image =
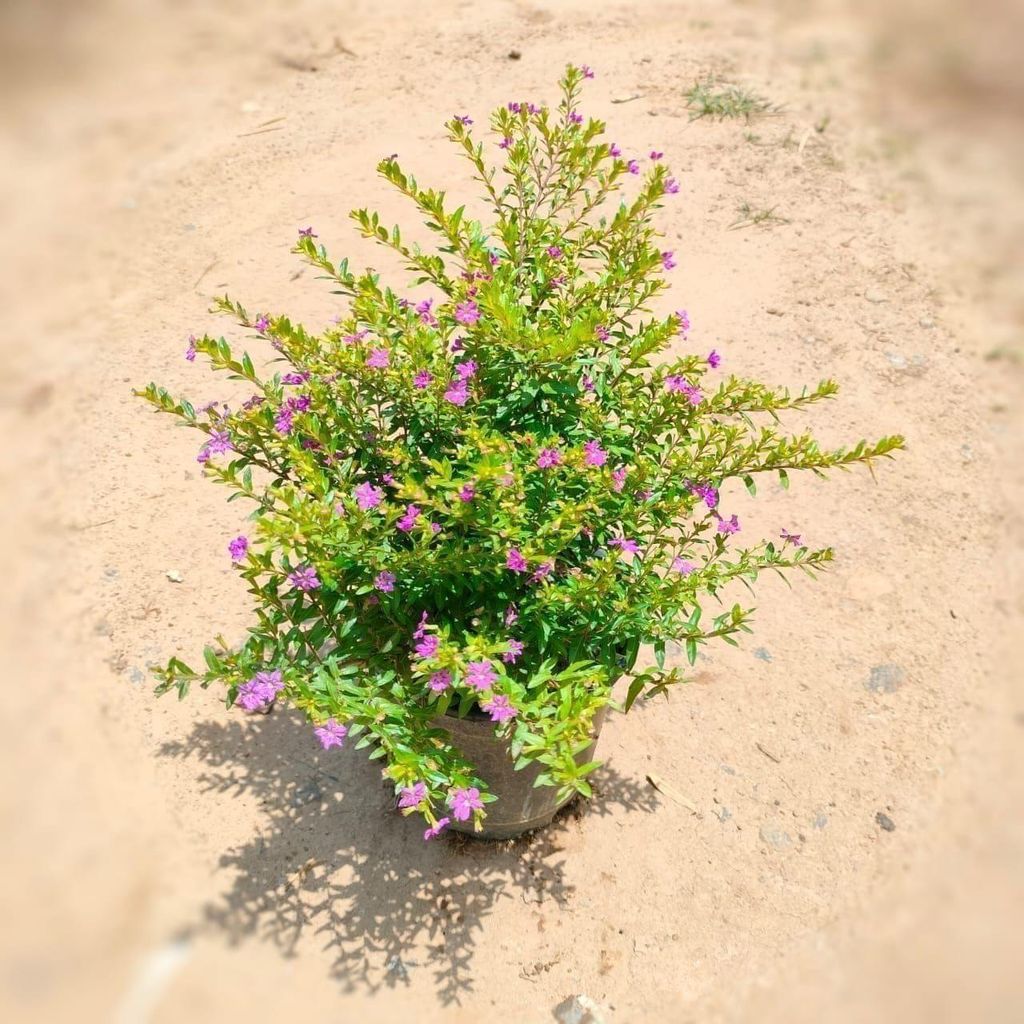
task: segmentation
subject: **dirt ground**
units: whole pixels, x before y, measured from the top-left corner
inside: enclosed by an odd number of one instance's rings
[[[906,6],[815,2],[399,2],[110,0],[91,4],[8,4],[3,13],[0,173],[4,520],[2,822],[0,1013],[5,1021],[412,1020],[543,1022],[577,992],[605,1006],[607,1021],[1009,1021],[1023,1018],[1024,704],[1012,655],[1021,621],[1019,388],[1024,301],[1021,291],[1020,81],[1009,16],[996,2]],[[425,846],[415,823],[393,814],[375,769],[356,751],[321,754],[289,713],[245,720],[209,692],[183,703],[153,698],[146,666],[176,652],[192,658],[212,633],[239,636],[247,621],[244,591],[224,553],[242,514],[196,472],[194,438],[152,415],[129,391],[153,379],[203,400],[230,397],[182,357],[188,333],[231,326],[207,315],[210,295],[227,290],[252,309],[286,310],[315,326],[337,313],[330,295],[287,253],[298,227],[313,223],[332,254],[380,260],[349,228],[347,210],[367,204],[398,220],[407,213],[373,173],[377,158],[395,151],[424,184],[470,187],[440,128],[454,111],[482,116],[508,98],[552,98],[558,71],[570,59],[598,69],[585,102],[627,152],[664,149],[684,187],[663,218],[681,266],[665,308],[689,307],[697,349],[718,348],[734,371],[793,385],[835,374],[844,393],[810,420],[828,442],[903,431],[909,450],[876,474],[852,473],[730,502],[751,534],[786,526],[837,550],[837,567],[817,582],[762,583],[755,634],[740,650],[710,649],[690,686],[605,726],[597,797],[533,838],[498,848],[453,839]],[[783,109],[750,122],[689,120],[683,93],[709,72],[749,86]],[[775,214],[755,226],[736,225],[741,204]]]

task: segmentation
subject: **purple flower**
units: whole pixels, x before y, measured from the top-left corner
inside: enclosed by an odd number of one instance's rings
[[[685,337],[686,333],[691,329],[691,322],[687,310],[684,309],[675,311],[679,321],[679,325],[678,332]]]
[[[665,386],[668,391],[678,393],[684,394],[692,405],[699,405],[703,397],[699,389],[692,385],[681,375],[670,375],[665,378]]]
[[[426,659],[434,657],[440,646],[440,638],[434,634],[424,634],[418,641],[414,648],[415,655],[422,659]]]
[[[191,335],[188,340],[188,346],[185,352],[185,357],[187,361],[194,362],[196,355],[196,350],[195,345],[196,339],[194,335]]]
[[[517,573],[522,573],[527,571],[528,567],[527,562],[519,550],[515,548],[510,548],[507,554],[506,567],[511,571]]]
[[[399,530],[408,533],[414,528],[415,524],[421,513],[421,510],[413,504],[407,506],[405,514],[397,521],[396,525]]]
[[[483,660],[468,663],[465,683],[480,691],[484,691],[490,689],[497,676],[491,661]]]
[[[460,407],[465,405],[468,399],[468,385],[465,379],[461,378],[451,382],[444,395],[445,399],[452,404]]]
[[[607,453],[601,447],[599,441],[593,440],[585,443],[583,447],[585,452],[585,461],[587,465],[598,467],[603,466],[607,460]]]
[[[313,238],[318,237],[314,232],[312,226],[310,226],[299,230],[299,237]]]
[[[349,345],[356,344],[362,341],[367,336],[369,332],[366,328],[357,332],[348,334],[343,337],[344,342]]]
[[[676,556],[673,560],[671,564],[672,569],[676,570],[682,575],[686,576],[694,572],[696,568],[692,562],[684,559],[680,556]]]
[[[791,543],[795,546],[799,547],[801,544],[801,535],[791,533],[785,529],[781,529],[780,536],[785,544]]]
[[[635,175],[639,174],[640,168],[639,162],[635,159],[628,160],[627,168],[630,173]]]
[[[390,361],[390,353],[388,349],[383,347],[372,349],[366,360],[366,365],[375,368],[388,368]]]
[[[454,120],[458,123],[464,126],[468,126],[474,123],[472,118],[466,115],[455,115]]]
[[[691,492],[700,497],[704,502],[708,509],[713,509],[717,506],[719,498],[719,494],[716,488],[709,484],[695,485],[691,484],[689,488]]]
[[[467,821],[474,810],[482,810],[483,806],[479,791],[476,787],[453,789],[448,801],[450,807],[455,818],[460,821]]]
[[[585,79],[594,79],[594,71],[587,65],[585,64],[581,66],[581,70]]]
[[[451,820],[447,817],[442,817],[434,825],[427,828],[424,833],[424,840],[427,841],[434,839],[449,826]]]
[[[383,490],[374,486],[367,481],[355,487],[354,492],[359,508],[365,512],[379,505],[383,499],[384,495]]]
[[[458,496],[460,501],[467,503],[473,500],[475,496],[475,487],[471,484],[467,484],[462,487]]]
[[[474,376],[478,369],[478,365],[473,359],[455,365],[455,369],[460,378],[464,380],[468,380]]]
[[[426,388],[433,382],[433,375],[425,369],[418,372],[413,379],[413,383],[414,387],[421,390]]]
[[[311,591],[317,589],[322,585],[313,566],[304,566],[292,571],[288,576],[289,581],[295,589],[302,591]]]
[[[266,400],[264,395],[255,394],[245,401],[242,406],[243,410],[249,411],[262,405]]]
[[[631,538],[613,538],[608,541],[608,547],[618,547],[621,551],[629,553],[637,553],[639,550],[639,542]]]
[[[492,722],[496,722],[500,723],[516,717],[517,711],[511,704],[508,697],[502,694],[497,694],[481,704],[482,709],[486,711],[490,714]]]
[[[292,412],[305,412],[311,407],[311,397],[307,395],[289,397],[286,402],[286,408]]]
[[[584,392],[594,392],[595,388],[595,383],[592,377],[588,375],[584,375],[581,379],[581,387]]]
[[[279,409],[274,422],[275,428],[280,434],[285,435],[290,434],[293,428],[293,410],[285,406]]]
[[[451,684],[452,678],[451,672],[445,668],[432,674],[429,680],[429,686],[432,691],[437,692],[442,692],[448,688]]]
[[[415,306],[415,311],[419,316],[420,320],[425,324],[432,326],[437,324],[437,321],[431,310],[433,299],[427,299],[422,301]]]
[[[623,491],[626,476],[628,471],[627,467],[623,466],[616,469],[612,473],[613,482],[612,486],[614,491],[619,492]]]
[[[281,379],[282,384],[289,385],[299,385],[304,383],[310,379],[310,375],[307,371],[300,373],[289,373],[284,375]]]
[[[552,245],[547,248],[548,255],[553,259],[559,259],[563,256],[563,251],[559,245]]]
[[[717,532],[721,534],[728,535],[736,533],[740,531],[740,526],[737,515],[733,514],[728,521],[720,517],[717,528]]]
[[[507,642],[507,651],[502,657],[503,661],[510,664],[514,664],[523,652],[525,647],[524,643],[518,639],[510,638]]]
[[[621,156],[621,150],[616,143],[612,143],[609,148],[609,155],[613,158],[617,158]]]
[[[262,711],[267,709],[284,687],[281,670],[277,670],[257,672],[254,677],[242,684],[239,688],[236,703],[248,711]]]
[[[531,577],[531,582],[540,582],[552,572],[554,568],[554,562],[547,562],[541,563]]]
[[[265,334],[269,328],[270,322],[266,315],[260,315],[254,323],[253,326],[256,331],[261,334]]]
[[[506,150],[510,148],[513,143],[512,137],[505,136],[499,144],[499,148]]]
[[[519,619],[518,609],[514,603],[507,606],[504,616],[504,622],[507,627],[515,623]]]
[[[664,187],[664,191],[669,194],[675,194],[679,192],[680,186],[677,180],[673,176],[666,179]]]
[[[457,322],[467,326],[475,324],[480,318],[481,314],[479,308],[474,300],[470,299],[457,305],[455,312],[455,318]]]
[[[662,159],[664,155],[664,152],[656,151],[652,150],[649,154],[649,158],[653,161],[658,161]]]
[[[707,357],[707,363],[713,370],[719,367],[721,363],[721,356],[714,348]]]
[[[610,333],[606,327],[602,325],[597,325],[594,330],[595,335],[600,341],[604,342],[608,341],[610,337]]]
[[[673,251],[664,251],[661,255],[661,259],[664,271],[672,270],[676,265]]]
[[[507,108],[509,111],[517,114],[521,112],[521,103],[513,101],[509,101],[507,104]]]
[[[325,751],[333,747],[342,747],[348,731],[346,726],[338,722],[332,717],[321,726],[314,729],[314,734]]]
[[[421,781],[416,783],[412,786],[403,788],[400,795],[398,805],[399,808],[415,808],[425,800],[427,793],[427,788],[425,783]]]
[[[544,448],[539,453],[535,464],[542,469],[551,468],[559,465],[562,461],[562,456],[560,452],[557,448]]]
[[[243,534],[231,540],[228,546],[229,553],[233,562],[239,562],[243,560],[247,553],[249,545],[249,541]]]
[[[583,123],[583,119],[582,115],[575,111],[569,112],[568,118],[569,122],[573,124],[578,125]]]
[[[392,572],[384,570],[376,575],[374,582],[374,586],[376,590],[387,593],[393,592],[395,588],[396,577]]]

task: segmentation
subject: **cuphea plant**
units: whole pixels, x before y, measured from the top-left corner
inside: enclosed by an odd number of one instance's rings
[[[779,415],[835,396],[831,379],[798,393],[721,373],[715,351],[656,363],[652,358],[688,335],[688,314],[654,315],[650,308],[676,260],[658,244],[655,213],[679,188],[658,152],[641,164],[604,139],[604,124],[577,111],[586,68],[567,68],[557,110],[515,101],[491,115],[492,142],[476,141],[467,115],[448,121],[449,138],[469,161],[482,190],[488,225],[418,183],[389,156],[377,168],[438,235],[437,252],[424,251],[366,209],[351,214],[363,234],[396,252],[421,290],[409,298],[329,257],[311,229],[301,230],[295,250],[329,279],[348,305],[335,324],[315,335],[281,315],[251,315],[226,296],[216,306],[271,345],[285,372],[261,373],[248,354],[237,355],[224,338],[192,338],[187,351],[255,390],[235,411],[214,403],[201,410],[152,384],[139,394],[206,435],[198,456],[206,474],[252,504],[249,531],[229,542],[229,552],[254,600],[255,620],[243,644],[207,647],[202,673],[174,658],[158,672],[158,692],[224,683],[228,702],[256,712],[282,696],[308,715],[325,749],[355,736],[382,764],[405,813],[421,812],[433,837],[453,817],[480,822],[493,795],[451,743],[441,716],[480,707],[521,763],[542,764],[541,783],[589,795],[588,765],[575,762],[616,682],[627,676],[623,705],[661,693],[683,677],[664,663],[667,643],[681,644],[692,665],[701,644],[748,630],[748,611],[737,604],[708,619],[703,604],[733,580],[754,581],[762,570],[814,572],[832,559],[831,549],[809,550],[795,534],[740,547],[738,518],[719,507],[722,484],[740,479],[753,494],[757,475],[869,464],[903,446],[900,436],[823,451],[808,432],[789,437],[776,428]],[[638,651],[653,646],[653,665],[637,668]]]

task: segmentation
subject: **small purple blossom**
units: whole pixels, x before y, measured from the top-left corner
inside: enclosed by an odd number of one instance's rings
[[[373,349],[367,357],[366,361],[366,365],[373,368],[387,368],[390,363],[390,353],[388,349],[382,347]]]
[[[334,718],[330,718],[321,726],[314,729],[314,733],[324,750],[343,746],[348,730],[346,726],[338,722]]]
[[[424,833],[424,840],[428,841],[433,839],[440,835],[450,824],[450,819],[447,817],[442,817],[433,825],[427,828]]]
[[[594,439],[585,443],[583,447],[585,452],[585,461],[587,465],[598,467],[603,466],[607,460],[607,452],[603,450],[599,442]]]
[[[661,255],[662,266],[665,271],[669,271],[676,267],[676,264],[673,251],[664,251]]]
[[[420,781],[409,787],[404,787],[400,794],[398,804],[398,808],[414,808],[418,806],[426,799],[427,793],[427,788],[425,783]]]
[[[593,378],[588,375],[584,375],[581,379],[581,387],[584,392],[595,392],[595,382]]]
[[[491,662],[487,660],[469,662],[467,669],[465,683],[481,692],[490,689],[493,683],[497,679],[497,675]]]
[[[578,125],[582,124],[584,119],[582,115],[575,111],[571,111],[568,116],[568,119],[571,124]]]
[[[435,326],[437,322],[436,318],[432,312],[433,299],[426,299],[418,303],[415,307],[415,311],[418,315],[421,322],[429,326]]]
[[[194,335],[191,335],[188,340],[188,345],[184,355],[186,360],[190,362],[194,362],[197,353],[196,350],[195,343],[197,339]]]
[[[531,577],[531,582],[537,583],[546,578],[554,569],[554,563],[549,561],[540,564]]]
[[[281,383],[287,385],[299,385],[307,382],[310,378],[310,374],[306,372],[297,373],[291,372],[281,377]]]
[[[456,820],[465,821],[469,819],[473,811],[482,810],[484,805],[480,798],[479,790],[475,787],[454,789],[449,798],[448,803]]]
[[[440,646],[440,638],[435,634],[424,634],[418,641],[414,647],[414,651],[417,657],[423,659],[431,658],[435,656]]]
[[[459,500],[465,503],[471,502],[474,498],[476,493],[475,488],[472,484],[467,484],[462,487],[458,494]]]
[[[291,408],[284,406],[279,409],[276,415],[274,423],[276,431],[284,436],[290,434],[293,428],[293,412]]]
[[[413,633],[413,639],[421,639],[427,635],[426,630],[428,622],[428,613],[424,611],[416,628]]]
[[[614,491],[619,492],[623,490],[628,469],[624,465],[615,469],[612,473],[612,486]]]
[[[610,333],[604,325],[597,325],[594,330],[595,335],[601,342],[607,342],[610,337]]]
[[[478,363],[471,359],[460,363],[454,366],[458,376],[464,380],[468,380],[474,376],[478,369]]]
[[[511,137],[505,136],[499,144],[499,148],[505,150],[509,149],[512,145],[513,141]]]
[[[413,529],[417,520],[421,514],[421,510],[414,504],[408,505],[404,514],[396,523],[397,528],[402,531],[408,533]]]
[[[432,674],[429,680],[429,686],[432,691],[437,692],[442,692],[451,686],[452,679],[452,675],[450,671],[446,669],[442,669]]]
[[[476,323],[480,318],[481,314],[477,304],[474,300],[470,299],[457,305],[454,316],[457,322],[466,326],[470,326]]]
[[[679,321],[678,333],[685,337],[691,326],[690,318],[686,309],[680,309],[682,310],[677,310],[675,315],[678,317]]]
[[[502,657],[503,661],[510,664],[514,664],[524,651],[525,647],[524,643],[518,639],[510,638],[507,642],[507,650]]]
[[[672,569],[678,572],[682,575],[686,576],[694,572],[696,568],[694,564],[680,556],[676,556],[673,560],[671,564]]]
[[[662,159],[665,153],[658,151],[652,150],[649,154],[649,158],[653,161],[658,161]]]
[[[296,590],[307,592],[318,589],[322,584],[318,577],[315,568],[307,565],[298,568],[289,573],[288,580]]]
[[[665,193],[670,194],[677,194],[680,190],[680,186],[677,180],[673,177],[670,177],[665,180],[664,189]]]
[[[361,342],[370,333],[366,328],[357,332],[351,333],[344,336],[343,340],[346,344],[351,345]]]
[[[721,363],[721,356],[714,348],[707,357],[707,364],[713,369],[717,369]]]
[[[797,547],[801,546],[801,535],[791,533],[785,529],[782,529],[780,533],[784,545],[791,543]]]
[[[621,156],[621,150],[616,143],[612,143],[609,148],[609,156],[613,158],[617,158]]]
[[[425,369],[418,372],[413,379],[413,384],[415,388],[422,390],[430,386],[433,380],[433,375]]]
[[[514,101],[509,101],[507,104],[507,108],[509,111],[517,114],[521,112],[521,103]]]
[[[580,69],[585,79],[593,79],[595,75],[594,71],[587,65],[583,64]]]
[[[464,126],[469,126],[474,123],[472,118],[467,115],[455,115],[454,120],[458,123]]]
[[[270,321],[266,315],[260,315],[253,324],[254,329],[261,334],[265,334],[270,326]]]
[[[640,167],[639,163],[636,159],[632,159],[628,161],[627,166],[629,173],[636,175],[640,173]]]
[[[318,237],[314,232],[312,226],[309,226],[298,231],[299,237],[312,238]]]
[[[504,614],[504,624],[508,627],[518,621],[519,616],[517,607],[514,603],[508,605]]]
[[[394,573],[386,570],[377,574],[374,580],[374,588],[379,591],[387,593],[393,592],[395,588],[396,577]]]
[[[502,723],[516,717],[518,711],[511,704],[508,696],[501,694],[496,694],[481,704],[482,709],[490,714],[492,722]]]
[[[618,547],[621,551],[629,553],[637,553],[639,550],[639,543],[636,539],[628,538],[613,538],[608,541],[608,547]]]
[[[264,395],[254,394],[242,404],[242,409],[246,411],[250,411],[264,404],[266,400]]]
[[[689,402],[693,405],[699,405],[703,397],[699,389],[689,383],[689,382],[684,376],[676,374],[665,377],[665,388],[671,393],[679,393],[685,395]]]
[[[239,562],[243,560],[248,552],[249,544],[248,538],[244,535],[240,535],[229,542],[228,548],[230,556],[233,562]]]
[[[563,251],[559,245],[552,245],[547,248],[548,256],[556,260],[561,258],[563,254]]]
[[[239,687],[236,703],[248,711],[264,711],[270,706],[284,687],[281,670],[276,670],[258,672],[249,680]]]
[[[734,534],[740,531],[740,526],[737,515],[733,514],[728,521],[720,517],[717,528],[717,532],[724,535]]]
[[[527,571],[528,567],[527,562],[519,550],[515,548],[510,548],[507,554],[506,567],[511,571],[517,573],[522,573]]]
[[[367,511],[374,508],[380,504],[384,496],[383,490],[374,486],[367,481],[355,487],[354,492],[359,508],[364,511]]]
[[[443,397],[450,403],[460,407],[465,405],[468,400],[468,385],[465,379],[461,378],[451,382]]]
[[[690,491],[702,499],[708,509],[715,509],[719,500],[719,494],[717,489],[713,486],[709,484],[689,485]]]
[[[551,468],[559,465],[562,461],[562,456],[560,452],[557,448],[549,447],[541,450],[536,460],[536,465],[542,469]]]

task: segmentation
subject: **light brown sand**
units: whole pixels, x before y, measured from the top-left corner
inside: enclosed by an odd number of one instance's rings
[[[1019,625],[1020,476],[1015,413],[1023,304],[1014,283],[1021,211],[999,62],[922,63],[918,26],[853,18],[844,4],[495,2],[122,2],[15,6],[7,14],[0,186],[4,231],[2,404],[5,561],[0,1014],[6,1021],[545,1020],[564,997],[581,991],[610,1008],[613,1021],[1008,1021],[1021,1019],[1022,699],[1003,654]],[[750,534],[787,527],[838,549],[837,568],[817,583],[763,581],[755,636],[740,650],[710,650],[690,687],[605,727],[598,799],[534,839],[502,849],[446,842],[424,847],[417,826],[392,814],[374,769],[356,752],[319,756],[305,727],[286,714],[245,721],[207,693],[182,704],[152,698],[145,665],[177,652],[194,657],[212,631],[237,637],[246,624],[246,598],[224,555],[240,513],[197,473],[194,438],[149,413],[129,390],[151,378],[204,399],[231,395],[181,358],[188,332],[229,326],[206,315],[210,295],[226,289],[252,309],[289,310],[316,326],[336,311],[328,294],[287,253],[297,227],[313,223],[334,254],[382,264],[348,227],[346,210],[369,203],[395,219],[408,213],[373,175],[376,159],[395,150],[424,183],[467,185],[439,127],[453,111],[481,115],[509,97],[552,97],[556,73],[570,59],[599,69],[586,102],[628,152],[664,148],[685,184],[664,225],[681,262],[669,307],[688,305],[698,349],[720,348],[732,370],[793,385],[834,373],[845,386],[839,402],[812,418],[827,442],[902,430],[909,450],[873,480],[861,472],[733,502]],[[681,93],[709,70],[752,84],[786,111],[753,124],[688,122]],[[728,231],[741,202],[775,209],[786,223]],[[653,791],[645,776],[656,776],[683,801]]]

